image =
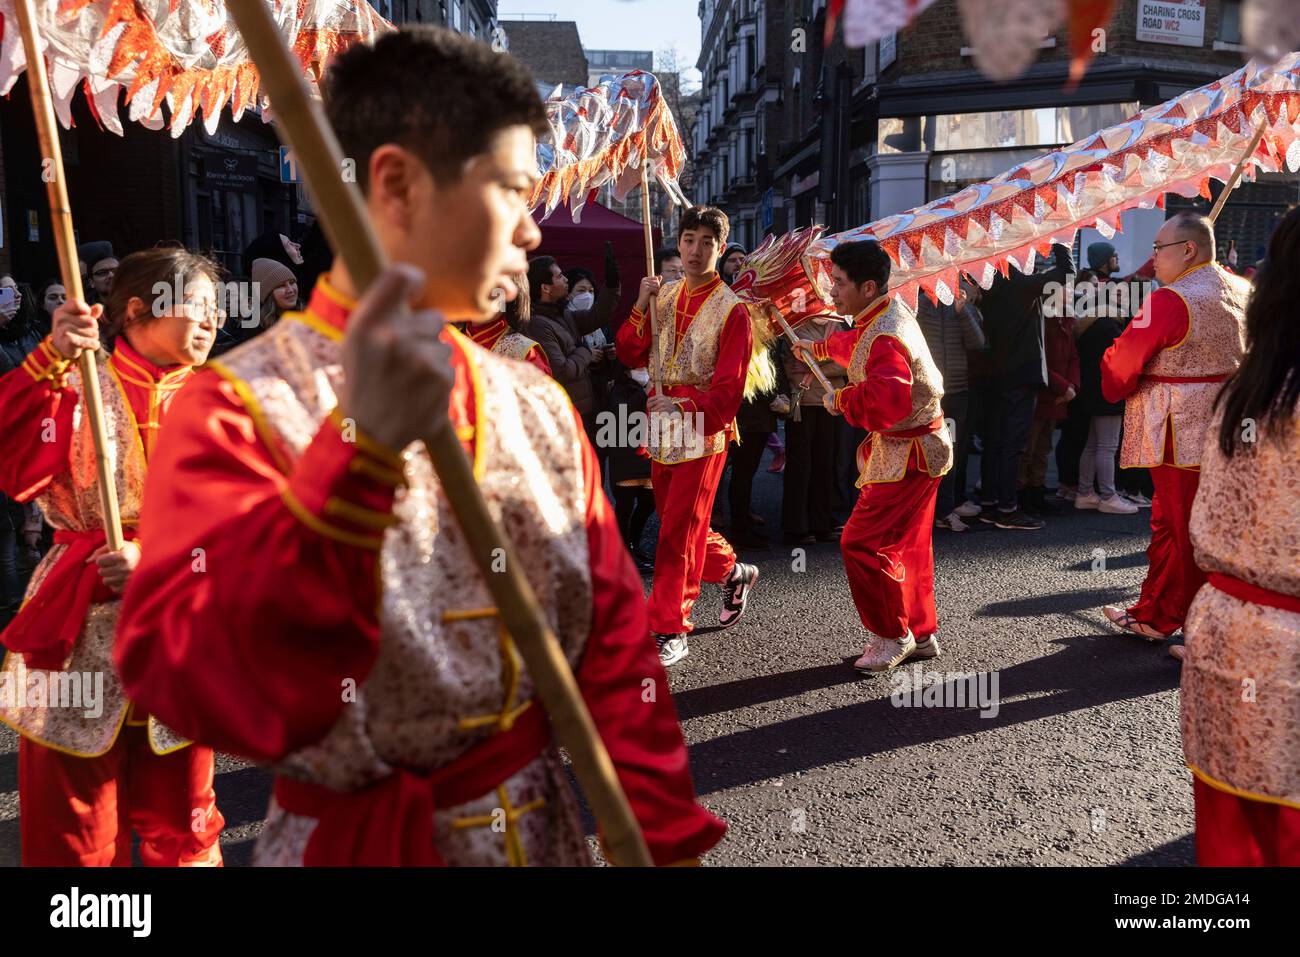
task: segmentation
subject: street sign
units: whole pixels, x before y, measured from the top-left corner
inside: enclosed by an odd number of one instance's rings
[[[281,145],[280,150],[279,165],[281,183],[302,183],[296,162],[288,147]]]
[[[1141,42],[1194,46],[1203,46],[1206,13],[1205,0],[1184,0],[1180,2],[1141,0],[1137,6],[1137,24],[1136,39]]]
[[[770,187],[762,194],[761,205],[761,229],[766,230],[770,228],[773,224],[773,211],[774,189]]]

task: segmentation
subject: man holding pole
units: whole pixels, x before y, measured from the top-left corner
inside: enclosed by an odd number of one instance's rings
[[[277,766],[275,794],[256,854],[262,864],[581,864],[590,860],[575,802],[536,691],[419,440],[450,418],[492,515],[502,524],[566,658],[657,864],[693,859],[721,839],[723,824],[696,804],[681,733],[645,623],[639,582],[599,483],[599,471],[577,414],[558,385],[531,367],[486,353],[443,324],[486,315],[497,286],[509,290],[540,236],[526,205],[536,179],[534,138],[545,118],[528,73],[508,56],[446,30],[410,28],[336,59],[325,82],[329,116],[346,156],[355,157],[370,219],[389,258],[416,265],[385,270],[360,301],[341,259],[317,287],[307,308],[200,374],[179,400],[159,448],[159,477],[146,489],[145,555],[126,601],[116,660],[131,694],[200,740]]]
[[[942,415],[943,382],[914,314],[888,292],[890,258],[875,241],[845,242],[832,249],[831,296],[839,313],[853,316],[853,328],[812,344],[802,339],[793,346],[807,364],[832,361],[847,369],[849,385],[825,395],[826,410],[871,433],[857,452],[859,498],[841,536],[841,548],[853,598],[862,622],[871,635],[854,668],[867,673],[887,672],[910,658],[933,658],[939,655],[933,584],[932,534],[938,483],[953,463],[952,441]]]
[[[619,361],[631,369],[649,365],[655,387],[647,401],[652,482],[661,523],[656,551],[654,577],[648,604],[649,623],[666,667],[688,655],[687,635],[695,628],[689,617],[704,581],[722,584],[724,605],[718,624],[727,629],[744,614],[758,568],[739,562],[725,538],[710,529],[709,521],[729,442],[736,436],[735,416],[743,396],[769,383],[773,374],[763,345],[757,350],[749,310],[722,280],[716,268],[730,228],[726,215],[714,207],[695,206],[681,215],[678,245],[686,278],[666,285],[655,275],[643,280],[636,306],[615,337]],[[657,310],[654,325],[648,319],[653,296]]]
[[[1149,566],[1138,603],[1128,608],[1105,606],[1102,613],[1117,627],[1157,643],[1181,628],[1194,595],[1207,579],[1195,562],[1189,530],[1190,515],[1199,482],[1202,451],[1214,399],[1223,383],[1240,365],[1245,347],[1245,311],[1251,284],[1216,264],[1213,220],[1188,211],[1171,217],[1156,235],[1153,246],[1156,277],[1162,284],[1102,358],[1101,389],[1107,402],[1126,401],[1120,462],[1123,468],[1149,468],[1155,488],[1151,515],[1152,537],[1147,553]]]

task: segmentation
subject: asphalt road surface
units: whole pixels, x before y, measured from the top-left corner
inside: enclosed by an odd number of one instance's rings
[[[924,663],[928,685],[899,699],[940,706],[896,707],[897,678],[858,676],[850,666],[866,638],[851,601],[837,545],[809,546],[802,572],[788,548],[741,554],[761,572],[744,619],[726,633],[709,630],[721,603],[716,588],[707,585],[696,610],[690,656],[669,672],[702,802],[729,823],[728,836],[705,860],[710,865],[938,865],[942,864],[1187,865],[1195,863],[1190,775],[1183,766],[1178,721],[1178,663],[1160,647],[1114,633],[1098,611],[1102,605],[1134,598],[1145,571],[1149,510],[1131,517],[1069,511],[1034,533],[978,526],[963,534],[936,531],[936,579],[942,658]],[[216,792],[227,824],[222,840],[227,865],[247,864],[270,789],[262,770],[219,757]],[[0,736],[0,865],[19,863],[16,738],[6,730]],[[755,505],[770,529],[779,526],[780,476],[768,474],[766,456],[755,485]],[[968,693],[964,707],[954,700],[958,687]],[[974,685],[959,675],[984,675]]]

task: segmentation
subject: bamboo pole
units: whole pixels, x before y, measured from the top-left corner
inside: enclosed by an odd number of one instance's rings
[[[653,864],[638,825],[555,635],[546,623],[534,593],[508,541],[496,525],[480,493],[470,465],[449,422],[443,428],[425,440],[432,462],[484,581],[497,604],[499,616],[517,646],[550,719],[556,740],[568,750],[576,775],[590,803],[612,862],[623,866]],[[359,291],[369,286],[386,263],[357,188],[341,181],[341,150],[319,104],[310,97],[299,67],[285,46],[265,0],[228,0],[227,5],[254,60],[274,110],[277,133],[294,152],[327,236],[343,260]],[[493,568],[495,556],[505,556],[503,572]]]
[[[38,43],[37,16],[33,0],[15,0],[15,7],[27,62],[27,77],[42,157],[51,164],[47,176],[47,196],[61,277],[69,300],[85,300],[82,285],[60,145],[44,58]],[[80,353],[79,368],[87,418],[93,436],[101,508],[108,547],[114,551],[121,549],[124,544],[116,485],[107,455],[107,439],[95,352],[84,349]]]
[[[833,394],[836,390],[821,370],[818,364],[814,361],[805,361],[805,364],[811,371],[828,394]],[[803,341],[798,338],[779,310],[774,305],[772,309],[784,333],[793,345]]]
[[[1266,120],[1261,120],[1253,136],[1234,170],[1230,179],[1225,185],[1214,205],[1208,217],[1212,223],[1216,221],[1232,191],[1236,186],[1247,164],[1253,155],[1265,129]]]
[[[646,255],[646,264],[647,276],[655,276],[653,238],[651,220],[648,168],[648,161],[643,156],[641,164],[641,199]],[[662,369],[658,350],[657,329],[657,295],[652,295],[649,300],[650,344],[650,372],[655,393],[662,394]]]

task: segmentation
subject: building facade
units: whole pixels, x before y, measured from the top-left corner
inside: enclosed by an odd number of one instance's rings
[[[211,254],[235,277],[245,276],[252,263],[243,262],[243,250],[256,236],[277,231],[298,239],[313,223],[308,197],[294,180],[294,171],[281,161],[280,146],[274,128],[250,111],[236,124],[226,110],[216,132],[211,135],[196,121],[175,141],[164,131],[151,131],[126,119],[126,110],[120,110],[125,135],[120,137],[101,128],[79,92],[73,99],[74,128],[60,133],[77,241],[109,240],[119,257],[163,240],[180,240],[186,247]],[[25,77],[21,77],[8,99],[0,100],[0,272],[12,273],[21,281],[37,284],[56,275],[57,267],[39,153]],[[449,26],[491,43],[501,44],[496,0],[375,0],[374,7],[391,22]]]
[[[1151,106],[1230,73],[1243,64],[1239,0],[1176,0],[1171,5],[1187,9],[1184,31],[1178,37],[1153,31],[1143,15],[1147,0],[1120,0],[1082,82],[1072,92],[1066,89],[1069,61],[1066,28],[1041,40],[1038,59],[1019,79],[999,85],[978,72],[963,32],[956,0],[938,0],[902,31],[863,49],[846,49],[839,29],[830,45],[823,45],[826,0],[705,0],[701,4],[706,97],[694,134],[701,165],[712,173],[697,177],[696,199],[717,203],[743,223],[750,217],[758,180],[773,191],[772,225],[757,235],[819,223],[836,232],[931,201],[992,177],[1036,155],[1069,144]],[[1255,259],[1280,208],[1297,197],[1295,174],[1265,175],[1235,191],[1218,222],[1221,248],[1236,240],[1242,265]],[[1113,239],[1125,270],[1145,262],[1152,236],[1167,213],[1157,210],[1126,213],[1123,233]],[[750,15],[764,44],[756,47],[753,71],[764,79],[768,94],[758,98],[730,71],[747,65],[746,21]],[[1169,197],[1170,210],[1206,206],[1204,201]],[[749,160],[745,128],[754,125],[758,161]],[[1082,244],[1099,238],[1085,230]],[[754,110],[756,98],[768,108]]]
[[[782,232],[789,228],[784,212],[786,194],[775,181],[771,150],[781,135],[782,118],[787,105],[785,74],[784,4],[765,0],[701,0],[699,11],[702,33],[701,53],[696,64],[702,75],[699,102],[690,136],[694,168],[692,187],[695,202],[720,206],[730,217],[732,238],[751,250],[768,231]]]

